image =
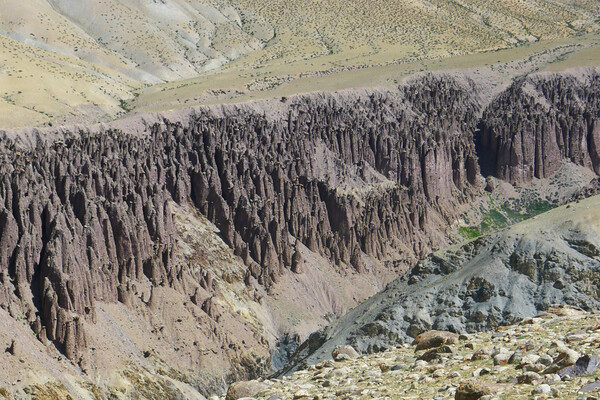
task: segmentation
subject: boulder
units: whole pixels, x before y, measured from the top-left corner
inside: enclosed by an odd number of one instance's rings
[[[332,356],[335,361],[341,361],[349,359],[358,358],[359,354],[352,346],[348,345],[340,345],[336,346],[332,353]]]
[[[585,374],[589,374],[594,373],[597,369],[600,362],[600,357],[593,355],[584,355],[578,359],[574,365],[561,369],[558,374],[561,378],[567,375],[571,377],[576,377],[581,376]]]
[[[412,345],[416,345],[415,351],[423,350],[454,344],[458,342],[459,335],[458,334],[446,331],[438,331],[435,330],[427,332],[418,335],[414,340]]]
[[[493,394],[499,392],[499,386],[497,385],[482,381],[476,380],[466,382],[462,383],[458,388],[455,394],[455,400],[475,400],[479,399],[484,396]]]
[[[249,381],[242,381],[236,382],[230,385],[226,396],[226,400],[239,400],[245,397],[253,397],[264,391],[270,387],[266,383],[255,380]]]

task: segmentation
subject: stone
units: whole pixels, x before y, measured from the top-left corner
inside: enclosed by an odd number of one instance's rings
[[[457,389],[455,395],[455,400],[479,400],[482,396],[495,394],[500,388],[496,385],[482,381],[473,380],[466,382],[462,383]]]
[[[458,334],[446,331],[428,331],[417,336],[413,341],[413,345],[416,345],[415,351],[425,350],[446,345],[454,344],[458,342]]]
[[[546,395],[551,393],[552,392],[552,388],[547,384],[541,384],[532,390],[532,394],[541,394]]]
[[[486,347],[477,351],[471,356],[471,360],[473,361],[486,360],[491,358],[491,356],[492,350]]]
[[[251,381],[241,381],[233,383],[229,386],[226,396],[226,400],[238,400],[245,397],[253,397],[264,391],[266,391],[270,386],[262,382],[255,380]]]
[[[379,363],[378,366],[379,367],[381,372],[384,373],[386,373],[390,371],[391,370],[391,366],[389,364],[383,363]]]
[[[558,375],[562,377],[569,375],[571,378],[593,373],[597,370],[600,363],[600,357],[593,355],[584,355],[578,359],[574,365],[564,368],[558,371]]]
[[[486,368],[478,368],[473,372],[473,376],[476,377],[477,377],[490,374],[490,369]]]
[[[6,348],[5,352],[6,352],[14,356],[18,355],[17,345],[15,340],[13,339],[12,338],[10,345]]]
[[[568,348],[561,348],[558,352],[556,359],[554,360],[555,364],[561,367],[565,367],[570,366],[576,363],[576,361],[580,358],[580,354],[576,351]]]
[[[600,391],[600,380],[599,380],[586,384],[581,387],[579,391],[585,393],[596,392]]]
[[[537,361],[539,363],[544,365],[545,366],[550,366],[554,361],[552,357],[547,354],[542,354]]]
[[[519,364],[519,366],[522,362],[523,356],[524,355],[522,351],[520,350],[516,350],[518,351],[513,352],[508,361],[508,363],[513,364]]]
[[[541,373],[541,372],[546,370],[546,366],[540,363],[536,363],[534,364],[527,364],[522,367],[523,371],[532,371],[537,373]]]
[[[301,399],[305,399],[309,397],[310,395],[308,391],[304,390],[300,390],[295,393],[294,392],[293,399],[296,400]]]
[[[493,358],[494,365],[506,365],[511,357],[511,354],[507,352],[502,352],[504,353],[499,353],[494,355]]]
[[[432,349],[427,351],[417,358],[417,360],[421,360],[425,361],[430,362],[434,360],[439,359],[445,355],[453,353],[452,352],[452,350],[449,346],[445,345],[440,347]]]
[[[530,353],[524,355],[521,360],[521,366],[527,365],[530,364],[535,364],[540,358],[541,357],[535,354]]]
[[[359,353],[350,345],[340,345],[335,347],[335,348],[332,352],[332,356],[335,361],[341,361],[345,360],[352,359],[359,357]]]
[[[529,371],[517,376],[517,382],[520,384],[533,384],[542,380],[542,377],[537,373],[535,372]]]
[[[554,384],[560,382],[561,382],[561,377],[557,374],[548,374],[544,376],[544,382],[550,384]]]

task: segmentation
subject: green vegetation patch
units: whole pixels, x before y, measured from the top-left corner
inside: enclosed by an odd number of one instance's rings
[[[487,208],[482,205],[481,210],[482,217],[480,224],[459,227],[458,232],[460,236],[467,240],[473,239],[482,235],[497,231],[535,216],[548,211],[556,207],[556,203],[536,198],[531,198],[527,200],[514,199],[506,201],[499,205],[491,196]]]

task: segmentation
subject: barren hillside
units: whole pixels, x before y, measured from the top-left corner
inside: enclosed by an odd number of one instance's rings
[[[401,70],[408,64],[492,51],[538,42],[542,43],[597,32],[599,7],[596,1],[481,2],[477,1],[374,1],[358,2],[305,0],[290,2],[253,0],[211,1],[185,0],[103,1],[39,0],[28,1],[4,0],[0,17],[0,112],[0,127],[7,128],[57,123],[102,121],[120,116],[137,107],[163,109],[183,106],[172,102],[186,98],[195,104],[247,96],[302,78],[391,65]],[[163,82],[180,82],[174,87],[190,87],[195,95],[178,90],[166,99],[152,99],[171,86],[152,88]],[[305,82],[300,90],[309,91],[322,87],[320,82]],[[568,53],[583,51],[590,46],[582,39]],[[136,97],[148,93],[152,96],[136,105]],[[546,43],[541,48],[554,48],[563,44]],[[298,90],[291,87],[287,94]]]

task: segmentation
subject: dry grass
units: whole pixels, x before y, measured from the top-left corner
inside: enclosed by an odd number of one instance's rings
[[[539,0],[535,2],[500,0],[492,2],[481,0],[364,0],[349,2],[342,0],[233,0],[227,1],[210,0],[152,1],[82,0],[76,8],[66,0],[36,0],[28,2],[4,0],[0,17],[0,124],[0,129],[55,123],[88,122],[118,117],[133,108],[142,111],[182,107],[204,103],[245,100],[318,89],[333,90],[349,87],[393,83],[401,77],[421,70],[485,64],[495,61],[498,50],[512,48],[518,54],[540,45],[549,46],[561,41],[586,42],[586,38],[573,36],[599,31],[600,4],[594,0]],[[598,63],[596,46],[567,55],[556,68]]]

